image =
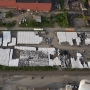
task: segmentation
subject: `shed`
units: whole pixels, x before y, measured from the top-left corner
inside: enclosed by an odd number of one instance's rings
[[[37,22],[41,22],[41,16],[35,15],[33,15],[33,19]]]

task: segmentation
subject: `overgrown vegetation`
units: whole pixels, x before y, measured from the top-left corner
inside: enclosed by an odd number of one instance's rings
[[[85,3],[89,1],[87,0],[81,0]]]
[[[16,21],[11,21],[13,22],[4,23],[6,22],[2,23],[4,22],[0,22],[0,26],[9,27],[14,27],[16,25]]]
[[[87,20],[87,18],[84,14],[83,16],[83,19],[86,20]]]
[[[67,12],[66,12],[56,15],[56,21],[60,27],[69,27],[69,24],[67,16]]]
[[[90,12],[90,6],[88,9],[88,12]]]
[[[60,1],[61,9],[65,9],[64,6],[64,0],[58,0]]]
[[[13,14],[11,11],[7,11],[6,14],[6,18],[12,18]]]
[[[28,20],[24,23],[23,23],[18,26],[25,27],[52,27],[53,26],[53,22],[51,18],[43,17],[42,15],[41,20],[41,24],[40,22],[36,22],[36,21],[32,19]]]
[[[4,66],[0,65],[0,71],[44,71],[57,70],[56,68],[48,66],[28,66],[18,67],[14,67]]]

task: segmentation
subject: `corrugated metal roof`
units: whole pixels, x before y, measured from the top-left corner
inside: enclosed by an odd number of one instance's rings
[[[24,31],[18,31],[17,34],[17,44],[38,44],[42,42],[43,40],[43,38],[38,35],[35,34],[38,32],[34,32],[26,31],[28,32]]]

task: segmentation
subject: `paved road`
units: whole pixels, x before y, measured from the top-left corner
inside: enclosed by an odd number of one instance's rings
[[[65,71],[59,70],[61,71],[8,71],[10,72],[4,71],[6,72],[0,71],[0,75],[4,76],[8,76],[11,75],[9,76],[18,75],[44,75],[42,76],[46,75],[48,76],[49,75],[63,75],[76,76],[89,76],[90,75],[90,71],[89,70],[85,70],[81,71],[80,70],[70,71]]]
[[[82,14],[82,11],[66,11],[70,14]],[[51,14],[58,14],[63,13],[63,11],[52,11]]]
[[[42,29],[45,29],[43,30],[52,31],[72,31],[81,32],[81,31],[85,32],[89,31],[90,33],[90,28],[89,27],[87,28],[83,27],[79,28],[64,28],[60,27],[56,28],[50,28],[46,27]],[[11,31],[16,30],[34,30],[34,28],[19,28],[21,27],[8,28],[0,27],[0,30],[13,30]]]
[[[13,30],[11,31],[16,30],[34,30],[34,28],[22,28],[18,27],[10,28],[6,28],[0,27],[0,30]],[[65,28],[42,28],[45,30],[51,31],[49,30],[54,31],[59,31],[57,30],[61,31],[65,31]]]

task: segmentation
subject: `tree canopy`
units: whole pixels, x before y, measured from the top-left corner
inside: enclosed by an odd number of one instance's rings
[[[11,11],[7,11],[6,13],[6,17],[9,18],[11,18],[13,15]]]
[[[69,27],[69,21],[68,23],[67,13],[66,12],[56,15],[56,21],[60,27]]]

